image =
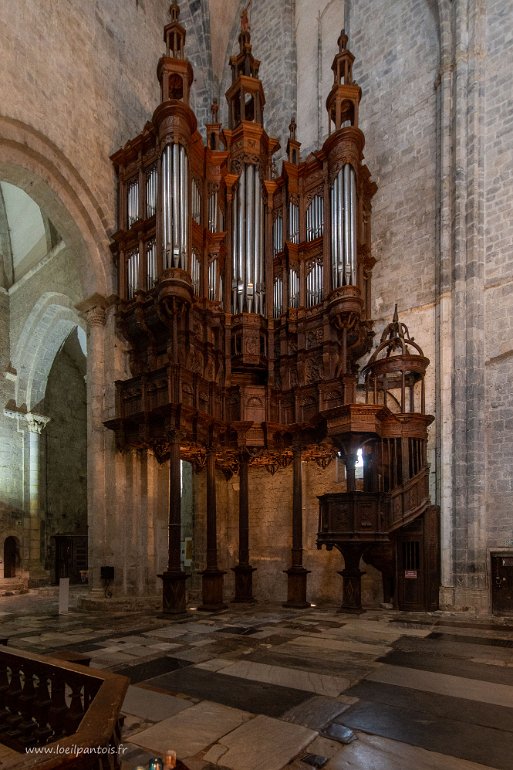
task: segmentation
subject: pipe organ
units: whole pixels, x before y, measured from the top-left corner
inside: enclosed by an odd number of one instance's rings
[[[232,82],[227,92],[229,126],[220,124],[216,100],[203,139],[188,98],[194,74],[185,54],[185,30],[179,21],[179,7],[174,1],[164,33],[166,52],[157,65],[162,100],[141,133],[111,156],[119,179],[119,226],[111,245],[118,270],[117,325],[129,345],[131,379],[117,383],[117,415],[106,425],[115,431],[119,447],[149,449],[170,466],[170,535],[168,568],[164,574],[164,611],[174,613],[184,609],[185,591],[179,548],[180,499],[174,486],[180,457],[208,470],[207,565],[203,578],[205,607],[222,607],[222,571],[216,566],[214,469],[241,474],[239,563],[235,566],[236,600],[252,600],[252,567],[249,563],[247,473],[256,464],[273,472],[294,462],[294,505],[300,507],[301,459],[327,464],[340,452],[350,466],[355,443],[364,444],[374,475],[365,481],[368,494],[392,494],[401,452],[407,452],[415,478],[424,471],[427,418],[416,419],[411,438],[403,419],[400,436],[381,429],[392,411],[407,412],[402,403],[396,410],[384,376],[369,376],[368,389],[376,403],[357,403],[357,361],[371,350],[373,333],[370,315],[371,245],[371,199],[377,189],[363,160],[364,135],[358,125],[361,90],[352,76],[353,59],[342,31],[333,64],[334,82],[326,102],[331,132],[322,146],[302,161],[294,118],[289,125],[285,156],[279,174],[272,159],[281,146],[264,128],[265,95],[258,75],[260,63],[253,55],[247,11],[242,13],[238,52],[231,57]],[[288,603],[305,607],[306,571],[302,564],[300,509],[294,511],[292,562],[288,571]],[[322,524],[319,543],[343,548],[345,534],[327,534]]]

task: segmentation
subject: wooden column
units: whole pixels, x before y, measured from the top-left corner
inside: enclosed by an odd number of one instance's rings
[[[361,600],[361,575],[364,574],[359,567],[361,557],[366,546],[360,543],[344,543],[336,546],[343,556],[344,560],[344,570],[339,572],[343,579],[343,597],[342,604],[340,608],[340,612],[353,612],[358,613],[363,612]]]
[[[252,567],[249,563],[249,487],[248,478],[249,462],[246,453],[241,453],[239,461],[239,476],[240,480],[239,495],[239,562],[233,569],[235,576],[235,591],[234,602],[254,602],[255,600],[252,594],[252,575],[256,568]]]
[[[180,443],[178,433],[173,431],[170,436],[169,485],[169,513],[168,536],[168,562],[167,571],[161,575],[163,582],[163,614],[179,615],[186,613],[186,597],[185,582],[188,576],[181,568],[181,484],[180,461]]]
[[[300,448],[295,447],[293,453],[293,494],[292,517],[292,534],[291,565],[287,571],[288,581],[287,601],[283,606],[302,608],[310,606],[306,599],[307,576],[310,572],[303,567],[303,548],[302,529],[303,525],[302,508],[303,503],[302,488],[302,456]]]
[[[226,607],[223,601],[223,577],[225,572],[218,569],[217,558],[217,518],[216,495],[216,454],[214,449],[208,448],[206,458],[207,492],[207,567],[202,573],[202,604],[198,609],[203,610],[220,610]]]

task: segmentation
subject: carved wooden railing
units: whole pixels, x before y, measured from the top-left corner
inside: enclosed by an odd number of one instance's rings
[[[425,467],[421,471],[399,487],[395,489],[388,495],[387,506],[386,523],[387,531],[391,531],[410,522],[423,512],[429,504],[429,468]]]
[[[348,539],[366,541],[386,540],[389,532],[410,522],[422,513],[429,504],[428,467],[389,493],[373,492],[363,492],[329,493],[319,497],[320,504],[319,525],[317,540],[318,546],[339,542]]]
[[[7,647],[0,647],[0,743],[6,748],[7,756],[1,755],[2,767],[45,770],[56,768],[69,768],[75,770],[119,768],[121,758],[119,751],[121,722],[119,714],[129,682],[127,678],[102,671],[90,670],[76,664]]]

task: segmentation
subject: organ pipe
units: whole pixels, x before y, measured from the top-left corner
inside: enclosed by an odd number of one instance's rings
[[[320,303],[323,297],[323,268],[322,263],[318,261],[314,261],[309,264],[306,277],[306,301],[307,307],[312,307]]]
[[[308,242],[322,236],[323,232],[324,219],[323,208],[323,201],[322,196],[316,194],[311,201],[306,211],[306,238]]]
[[[175,143],[166,146],[163,153],[162,162],[162,187],[163,214],[162,230],[163,236],[164,268],[174,267],[187,270],[189,205],[188,198],[188,170],[186,150],[182,145]]]
[[[289,306],[295,308],[299,307],[299,276],[298,271],[294,268],[290,268],[289,273]]]
[[[210,194],[208,200],[208,228],[210,232],[214,233],[219,231],[223,228],[220,225],[219,220],[218,203],[218,194],[217,190],[213,190]]]
[[[157,173],[156,166],[151,166],[146,172],[146,218],[149,218],[155,215],[156,211],[157,191]]]
[[[139,288],[139,249],[134,249],[127,253],[126,261],[127,267],[127,298],[132,299],[136,290]]]
[[[194,295],[199,296],[200,294],[200,278],[201,280],[200,261],[199,256],[195,249],[192,251],[191,262],[191,276],[193,287]]]
[[[330,191],[331,211],[331,260],[333,289],[346,285],[356,285],[357,266],[356,262],[357,244],[357,210],[356,179],[353,167],[346,163],[336,176]]]
[[[279,318],[282,313],[282,305],[283,285],[283,281],[281,277],[277,277],[274,279],[273,292],[273,318]]]
[[[283,250],[283,216],[279,213],[274,222],[273,227],[273,252],[275,256]]]
[[[264,213],[262,192],[258,167],[246,163],[241,173],[234,201],[233,234],[232,256],[233,272],[232,292],[233,296],[233,312],[238,313],[245,312],[263,314],[265,290],[264,277]]]
[[[139,218],[139,186],[138,179],[131,179],[127,185],[127,209],[128,227],[130,228]]]
[[[201,220],[201,194],[199,185],[196,179],[193,179],[192,186],[192,218],[196,223],[200,224]]]
[[[292,243],[299,243],[299,206],[293,202],[289,202],[289,241]]]
[[[156,243],[154,238],[146,242],[145,248],[146,250],[146,275],[147,289],[153,288],[157,278],[156,249]]]

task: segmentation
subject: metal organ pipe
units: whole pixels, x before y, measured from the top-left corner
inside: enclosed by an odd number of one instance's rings
[[[146,251],[146,274],[147,290],[153,288],[157,277],[156,252],[156,244],[155,239],[148,240],[145,245]]]
[[[179,245],[181,257],[181,262],[180,267],[186,271],[188,268],[187,262],[188,252],[188,233],[189,211],[189,204],[187,172],[187,160],[185,150],[183,146],[179,144],[180,168],[181,192],[181,205],[180,207],[181,217],[180,240]]]
[[[156,211],[157,189],[157,175],[156,166],[153,166],[146,171],[146,219],[154,215]]]
[[[253,312],[253,308],[255,285],[255,263],[254,236],[255,218],[254,195],[254,165],[247,165],[245,170],[246,172],[246,186],[245,217],[246,242],[245,246],[246,274],[245,289],[248,312]]]
[[[356,183],[356,177],[354,171],[351,165],[350,170],[350,253],[351,277],[351,284],[356,286],[357,280],[357,206]]]
[[[208,213],[209,231],[214,233],[218,231],[218,195],[216,189],[210,193],[208,203],[209,208]]]
[[[273,229],[273,247],[274,255],[276,255],[283,250],[283,216],[279,213],[274,222]]]
[[[299,208],[297,204],[290,202],[289,205],[289,238],[290,242],[295,243],[299,243]]]
[[[351,164],[345,164],[335,178],[330,192],[331,210],[331,224],[332,228],[331,245],[332,253],[331,258],[333,289],[346,285],[355,285],[357,276],[357,209],[356,178],[354,170]]]
[[[189,205],[188,190],[188,171],[187,156],[185,148],[176,142],[165,147],[162,159],[162,200],[163,204],[162,223],[164,262],[164,268],[176,267],[187,270]]]
[[[127,298],[132,299],[136,290],[140,287],[138,285],[139,271],[139,249],[132,249],[127,256]]]
[[[277,277],[274,279],[273,316],[275,318],[279,318],[282,313],[282,304],[283,282],[281,277]]]
[[[321,236],[323,232],[323,198],[319,195],[315,195],[312,199],[306,211],[306,233],[307,241],[311,241]]]
[[[349,164],[345,164],[343,170],[343,195],[344,219],[343,223],[344,243],[344,284],[347,285],[351,283],[350,256],[350,224],[351,220],[350,213],[350,168]]]
[[[170,202],[170,157],[171,151],[168,145],[163,152],[162,163],[162,228],[163,250],[163,266],[165,270],[171,266],[170,244],[171,222],[172,218]]]
[[[241,173],[236,194],[234,199],[233,246],[232,256],[234,277],[232,285],[233,295],[233,312],[239,313],[244,312],[263,314],[264,308],[264,215],[263,200],[258,167],[246,163]]]

